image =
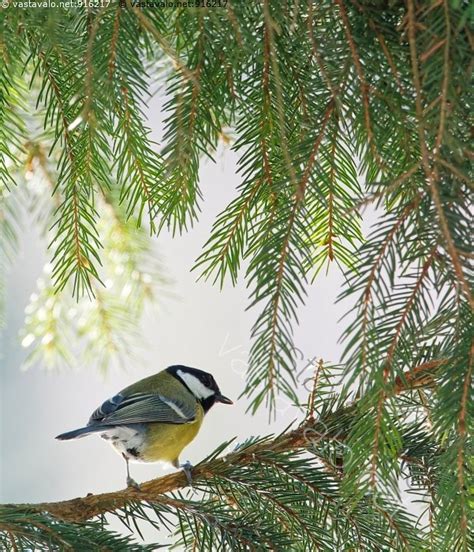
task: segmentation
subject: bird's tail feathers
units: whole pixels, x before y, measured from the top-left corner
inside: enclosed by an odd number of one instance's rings
[[[61,434],[55,437],[59,440],[69,440],[83,437],[95,432],[100,431],[104,428],[103,427],[93,426],[88,426],[81,428]]]

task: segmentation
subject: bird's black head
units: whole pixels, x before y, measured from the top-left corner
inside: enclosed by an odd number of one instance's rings
[[[215,402],[220,402],[226,404],[233,404],[231,400],[221,394],[220,390],[214,378],[210,373],[194,368],[178,365],[167,367],[166,371],[179,380],[196,398],[201,404],[206,413],[212,407]]]

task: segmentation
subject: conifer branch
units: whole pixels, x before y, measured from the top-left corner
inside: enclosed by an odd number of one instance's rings
[[[379,446],[379,442],[381,430],[383,408],[387,395],[386,386],[392,371],[392,364],[395,351],[408,316],[415,303],[416,298],[419,293],[422,286],[436,255],[437,247],[436,245],[428,256],[421,269],[412,291],[401,314],[400,318],[397,324],[390,344],[388,348],[387,356],[383,363],[383,368],[382,383],[376,408],[376,415],[374,436],[371,457],[371,462],[370,475],[372,488],[376,488],[376,483],[378,456],[380,453]]]
[[[353,417],[357,407],[355,403],[349,406],[344,406],[320,419],[309,417],[296,429],[284,433],[272,439],[267,438],[234,451],[221,458],[213,458],[198,465],[193,468],[193,480],[197,488],[211,482],[222,471],[246,464],[260,454],[289,452],[314,447],[313,436],[340,442],[344,440],[348,430],[334,422]],[[113,492],[87,496],[59,502],[12,505],[35,512],[48,512],[56,518],[72,522],[83,522],[97,516],[123,508],[130,502],[160,503],[169,504],[170,498],[164,493],[172,493],[189,486],[187,479],[183,472],[177,472],[140,484],[140,490],[129,488]],[[415,367],[397,379],[391,391],[393,396],[414,388],[429,385],[436,373],[437,368],[447,362],[445,358]]]
[[[373,19],[367,11],[364,5],[360,3],[356,0],[350,0],[364,16],[367,19],[369,26],[375,34],[379,43],[384,54],[393,76],[395,79],[399,88],[400,92],[403,92],[403,87],[400,78],[400,72],[396,66],[392,54],[391,54],[386,41],[383,35],[383,32],[380,31]]]
[[[370,111],[369,85],[367,84],[364,72],[354,39],[351,32],[351,27],[345,6],[343,0],[336,0],[336,4],[338,5],[346,38],[348,42],[349,47],[360,86],[363,107],[365,120],[365,129],[367,133],[369,147],[376,161],[382,170],[386,168],[386,164],[378,152],[373,133],[371,116]]]
[[[185,63],[181,60],[179,56],[149,18],[145,14],[141,8],[133,6],[130,0],[126,0],[128,8],[135,14],[141,25],[146,31],[150,33],[167,55],[177,67],[185,79],[192,81],[195,86],[199,87],[199,83],[193,72],[188,69]]]
[[[364,289],[363,298],[361,332],[362,330],[362,342],[360,350],[361,362],[361,370],[363,375],[365,374],[367,362],[368,335],[369,309],[372,304],[372,289],[376,276],[390,243],[402,226],[405,220],[415,207],[414,203],[407,205],[400,217],[396,221],[392,228],[387,234],[382,246],[373,263]]]
[[[416,41],[416,23],[415,6],[413,0],[407,0],[408,9],[407,16],[408,36],[415,93],[415,98],[416,114],[418,122],[418,133],[421,152],[421,158],[423,167],[428,184],[439,221],[441,231],[445,240],[447,249],[452,261],[454,270],[465,295],[472,309],[474,306],[474,301],[471,288],[465,276],[463,267],[459,257],[458,251],[454,243],[448,224],[439,192],[435,171],[430,165],[430,154],[427,146],[425,137],[424,118],[422,101],[421,82],[418,60],[418,55]],[[440,132],[444,126],[444,123],[440,128]],[[441,112],[444,113],[445,106]],[[437,139],[441,143],[440,138]]]
[[[29,360],[59,356],[63,365],[73,356],[64,320],[71,290],[96,296],[92,304],[79,300],[89,328],[68,329],[102,361],[105,348],[121,356],[151,290],[151,275],[142,271],[148,240],[133,225],[146,225],[152,232],[188,230],[200,214],[200,160],[214,158],[220,139],[232,147],[241,181],[230,204],[222,208],[195,266],[222,286],[228,275],[234,285],[241,275],[250,290],[249,307],[258,307],[245,390],[252,411],[266,402],[271,412],[279,392],[299,405],[295,337],[299,310],[323,264],[348,267],[340,298],[350,301],[342,365],[317,374],[303,426],[312,431],[334,414],[340,417],[341,434],[290,450],[272,448],[292,434],[248,442],[232,453],[237,463],[227,467],[214,455],[195,469],[203,494],[198,503],[182,496],[184,478],[179,474],[144,484],[145,494],[111,493],[104,508],[133,528],[154,513],[158,527],[173,515],[185,548],[250,550],[253,542],[278,550],[373,549],[468,549],[473,528],[469,492],[473,485],[470,441],[474,420],[469,394],[472,386],[472,242],[469,205],[472,178],[469,77],[473,67],[468,5],[464,2],[394,2],[346,1],[233,3],[225,8],[145,10],[128,0],[123,8],[116,3],[84,10],[4,10],[0,50],[0,202],[0,249],[9,256],[16,248],[17,221],[25,199],[45,230],[53,223],[54,286],[45,273],[40,294],[29,306],[23,342],[32,346]],[[78,549],[145,550],[96,524],[61,522],[48,512],[0,509],[0,547],[54,551],[73,542]],[[144,121],[151,81],[165,88],[164,148],[160,154]],[[426,493],[430,518],[419,537],[399,498],[399,479],[410,475],[409,491]],[[374,201],[378,217],[366,241],[362,238],[359,209]],[[108,280],[114,265],[112,251],[126,263],[124,275],[102,290],[98,277]],[[117,300],[118,288],[129,294],[130,301]],[[257,463],[244,455],[255,446]],[[407,387],[414,392],[395,397]]]

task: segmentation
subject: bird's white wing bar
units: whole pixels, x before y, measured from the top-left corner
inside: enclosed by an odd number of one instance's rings
[[[181,407],[172,400],[168,399],[167,398],[160,395],[160,399],[167,405],[177,413],[183,420],[187,420],[187,417],[185,413]]]

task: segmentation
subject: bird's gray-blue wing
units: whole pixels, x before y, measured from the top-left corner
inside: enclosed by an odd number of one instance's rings
[[[171,400],[159,394],[146,394],[138,393],[125,397],[120,393],[106,401],[92,413],[88,425],[124,425],[138,423],[157,422],[175,424],[183,424],[192,422],[195,418],[196,414],[196,406],[179,400]]]

